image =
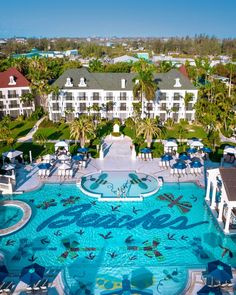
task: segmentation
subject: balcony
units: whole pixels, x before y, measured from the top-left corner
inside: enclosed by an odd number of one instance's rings
[[[101,96],[93,96],[90,98],[94,101],[99,101],[101,98]]]
[[[88,97],[86,96],[79,96],[76,98],[80,101],[84,101],[88,99]]]
[[[65,99],[65,100],[70,101],[71,101],[75,98],[72,96],[67,96],[66,94]]]
[[[14,98],[18,98],[20,96],[17,94],[8,94],[8,97],[9,99]]]
[[[120,96],[119,99],[121,101],[126,101],[127,100],[127,96]]]
[[[10,109],[15,108],[20,108],[20,105],[18,104],[9,104],[9,108],[12,108]]]
[[[5,95],[2,95],[1,93],[0,98],[1,99],[5,99]]]
[[[114,97],[112,96],[108,96],[107,98],[106,96],[106,101],[113,101]]]

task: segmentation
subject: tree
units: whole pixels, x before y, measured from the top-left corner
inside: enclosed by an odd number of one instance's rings
[[[154,119],[148,118],[144,118],[146,119],[141,120],[140,124],[137,127],[137,136],[144,135],[144,136],[147,141],[147,146],[150,147],[152,142],[153,137],[155,137],[160,136],[161,132],[161,130],[157,125]]]
[[[102,72],[104,71],[104,67],[102,63],[99,59],[92,59],[94,60],[90,60],[89,63],[89,71],[92,72]]]
[[[30,105],[31,105],[34,100],[35,96],[30,92],[25,92],[27,93],[23,93],[20,98],[20,100],[23,104]]]
[[[170,61],[161,61],[158,66],[157,68],[158,72],[163,73],[165,73],[171,70],[171,69],[175,69],[177,67]]]
[[[141,58],[140,62],[135,63],[133,67],[133,70],[138,73],[137,74],[133,80],[134,83],[133,92],[134,97],[140,99],[142,106],[142,110],[141,117],[142,119],[144,115],[143,96],[144,95],[146,100],[153,100],[156,96],[157,85],[154,81],[154,77],[153,76],[155,70],[155,66],[151,65],[146,61],[142,59]]]
[[[90,118],[82,115],[77,119],[74,120],[70,125],[70,137],[76,140],[76,141],[80,140],[80,143],[81,147],[84,147],[89,135],[92,135],[94,131],[94,126]]]

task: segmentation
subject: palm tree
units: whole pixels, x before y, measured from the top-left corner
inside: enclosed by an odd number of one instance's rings
[[[150,147],[152,142],[153,137],[158,136],[160,136],[161,132],[161,130],[157,125],[155,120],[150,118],[146,118],[142,120],[141,120],[140,124],[137,127],[137,136],[144,135],[145,138],[147,142],[147,146]]]
[[[34,95],[30,92],[26,92],[28,93],[23,93],[20,98],[20,100],[23,104],[27,105],[31,105],[31,104],[34,100]]]
[[[81,115],[78,119],[75,119],[70,125],[70,137],[75,139],[76,141],[80,140],[80,143],[81,147],[84,147],[89,135],[92,135],[95,129],[93,123],[89,118],[89,117]]]
[[[102,72],[104,69],[104,67],[102,63],[99,59],[94,59],[90,61],[89,62],[89,71],[92,72]]]
[[[155,69],[155,67],[144,60],[140,60],[140,62],[135,63],[133,67],[133,71],[137,72],[137,76],[133,79],[134,85],[133,89],[133,93],[134,97],[140,99],[140,100],[142,104],[142,109],[141,118],[145,117],[144,116],[143,95],[144,95],[146,100],[153,100],[156,96],[157,85],[154,81],[154,77],[153,76]]]

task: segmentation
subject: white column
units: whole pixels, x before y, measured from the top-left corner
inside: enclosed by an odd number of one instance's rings
[[[104,155],[102,146],[101,146],[99,154],[99,159],[102,160],[104,159]]]
[[[207,183],[206,198],[205,196],[206,201],[210,201],[210,195],[211,183],[210,176],[208,176]]]
[[[229,233],[229,226],[230,222],[231,212],[232,209],[229,205],[228,208],[226,219],[224,231],[227,233]]]
[[[221,197],[221,201],[219,205],[219,214],[217,220],[220,222],[222,222],[222,218],[224,205],[224,201]]]
[[[213,183],[213,189],[211,202],[211,206],[210,206],[213,210],[215,208],[216,204],[216,192],[217,184],[215,180]]]

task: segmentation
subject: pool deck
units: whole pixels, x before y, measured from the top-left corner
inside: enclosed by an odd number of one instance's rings
[[[208,160],[204,162],[204,173],[196,175],[190,174],[189,168],[186,169],[188,174],[179,176],[170,174],[170,168],[164,168],[160,167],[160,158],[145,161],[138,158],[134,160],[132,158],[132,143],[131,138],[125,137],[121,140],[112,140],[108,135],[103,144],[104,159],[89,159],[86,167],[79,170],[74,166],[75,173],[72,178],[66,179],[61,179],[58,175],[58,169],[59,163],[56,163],[51,172],[49,177],[41,179],[38,175],[38,168],[36,163],[18,168],[16,174],[17,178],[16,193],[34,190],[38,188],[45,183],[77,183],[81,177],[87,174],[98,172],[102,170],[110,171],[125,170],[125,171],[130,170],[149,174],[157,178],[159,176],[163,178],[164,182],[194,182],[203,187],[205,186],[205,175],[206,169],[211,168],[219,167],[220,163],[214,163]],[[176,159],[170,160],[170,166],[174,163]]]
[[[189,278],[185,288],[182,292],[181,295],[196,295],[199,290],[205,285],[201,277],[202,277],[202,271],[206,270],[204,269],[190,269],[188,272],[188,278]],[[234,295],[235,293],[235,287],[223,287],[225,288],[221,288],[222,294],[229,295]],[[236,270],[234,270],[232,271],[233,275],[233,279],[232,280],[233,286],[236,286]]]
[[[16,193],[18,193],[35,190],[45,183],[77,183],[82,176],[92,173],[98,172],[102,170],[109,171],[126,170],[124,171],[131,170],[149,174],[157,178],[159,176],[163,178],[164,182],[194,182],[203,187],[205,187],[204,174],[196,175],[192,174],[188,174],[179,176],[170,174],[170,168],[166,169],[159,167],[160,159],[154,159],[150,161],[136,160],[129,160],[126,158],[117,157],[115,158],[110,158],[102,160],[98,159],[91,159],[89,160],[86,168],[82,168],[76,171],[72,178],[63,179],[58,176],[58,165],[55,166],[52,171],[50,176],[46,178],[40,178],[38,175],[38,169],[37,164],[28,165],[17,169],[17,175],[16,173],[17,180]]]

